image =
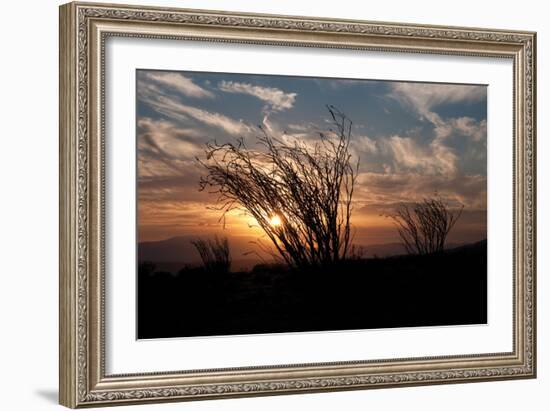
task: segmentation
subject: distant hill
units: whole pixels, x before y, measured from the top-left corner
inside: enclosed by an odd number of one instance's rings
[[[163,240],[142,242],[138,244],[138,260],[155,262],[158,270],[172,272],[176,272],[183,267],[187,265],[196,265],[200,263],[200,258],[191,241],[196,239],[196,236],[178,236]],[[230,244],[233,262],[232,267],[233,270],[248,270],[261,261],[259,258],[251,254],[247,256],[244,253],[253,247],[248,242],[255,239],[251,237],[250,239],[240,239],[239,241],[230,238]],[[387,243],[384,244],[359,245],[362,258],[385,257],[407,254],[401,243]],[[462,245],[452,243],[447,245],[447,249],[453,249]]]
[[[401,243],[388,243],[386,244],[376,244],[361,246],[363,250],[363,254],[362,257],[366,258],[379,257],[385,257],[395,255],[405,254],[406,250]]]
[[[140,242],[138,245],[138,259],[141,261],[168,262],[180,262],[191,263],[195,261],[199,262],[199,256],[192,244],[191,241],[196,239],[196,236],[180,236],[158,241]]]
[[[165,240],[144,242],[139,243],[138,248],[138,259],[141,261],[152,261],[160,263],[175,263],[192,264],[200,262],[199,256],[191,242],[197,238],[196,236],[177,236]],[[366,258],[373,257],[384,257],[394,255],[404,254],[405,250],[400,243],[390,243],[386,244],[378,244],[359,246],[363,249],[362,257]],[[230,239],[230,243],[232,250],[233,258],[235,262],[242,260],[259,262],[259,258],[242,258],[243,254],[251,246],[240,244],[236,244],[234,240]]]
[[[480,248],[486,248],[487,246],[487,239],[484,239],[477,242],[459,245],[452,245],[448,247],[446,247],[446,249],[445,253],[450,254],[457,253],[461,253],[470,251],[474,251]]]
[[[384,244],[376,244],[363,246],[363,251],[362,258],[385,257],[394,256],[407,254],[407,253],[404,247],[401,243],[388,243]],[[454,243],[450,243],[446,244],[446,250],[450,252],[452,250],[459,249],[463,247],[469,247],[476,246],[487,241],[483,240],[475,243],[466,244]]]
[[[197,236],[177,236],[165,240],[144,242],[138,243],[138,259],[140,262],[147,261],[151,261],[156,264],[157,270],[171,272],[176,272],[183,267],[187,265],[195,265],[200,264],[200,256],[190,241],[197,240]],[[261,261],[259,258],[252,255],[249,257],[243,254],[250,250],[252,246],[248,243],[248,239],[237,241],[230,238],[230,248],[232,256],[232,270],[248,270]]]

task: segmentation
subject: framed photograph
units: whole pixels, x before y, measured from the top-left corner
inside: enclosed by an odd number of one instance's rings
[[[535,257],[535,100],[536,36],[533,32],[464,28],[70,2],[60,7],[60,403],[70,408],[138,403],[527,378],[536,376]]]

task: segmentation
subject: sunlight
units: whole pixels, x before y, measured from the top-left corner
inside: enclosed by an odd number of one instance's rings
[[[277,227],[281,225],[282,223],[281,219],[280,218],[278,215],[275,215],[271,217],[270,221],[270,225],[274,227]]]

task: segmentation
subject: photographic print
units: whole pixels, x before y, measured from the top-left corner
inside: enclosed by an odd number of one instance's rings
[[[438,326],[487,323],[487,86],[480,84],[458,84],[180,71],[139,70],[136,75],[137,213],[137,334],[139,339]]]

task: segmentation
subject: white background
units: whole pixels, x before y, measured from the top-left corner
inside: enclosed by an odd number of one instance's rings
[[[57,32],[57,0],[4,3],[1,29],[2,61],[0,68],[1,133],[0,138],[0,179],[2,186],[0,206],[0,311],[1,331],[0,348],[1,408],[8,410],[52,410],[62,408],[57,405],[57,276],[57,205],[58,199],[57,169],[58,165],[57,144]],[[528,409],[539,410],[548,409],[550,382],[550,348],[548,343],[550,304],[550,283],[547,279],[550,257],[546,251],[550,226],[548,215],[550,190],[540,183],[538,204],[539,258],[538,264],[539,314],[539,379],[533,380],[452,385],[244,399],[129,407],[124,409],[232,410],[281,409],[392,409],[454,410],[490,408],[504,410]],[[538,31],[538,72],[539,120],[538,133],[539,181],[544,182],[550,175],[550,165],[543,160],[550,152],[550,146],[544,136],[550,133],[547,117],[542,115],[550,109],[548,79],[543,75],[550,70],[548,40],[550,33],[546,19],[548,15],[538,1],[506,2],[484,2],[464,0],[450,7],[443,2],[427,1],[359,2],[351,0],[328,2],[297,0],[290,2],[267,0],[262,2],[239,0],[217,2],[213,0],[173,1],[154,0],[157,5],[319,16],[419,23],[525,29]]]

